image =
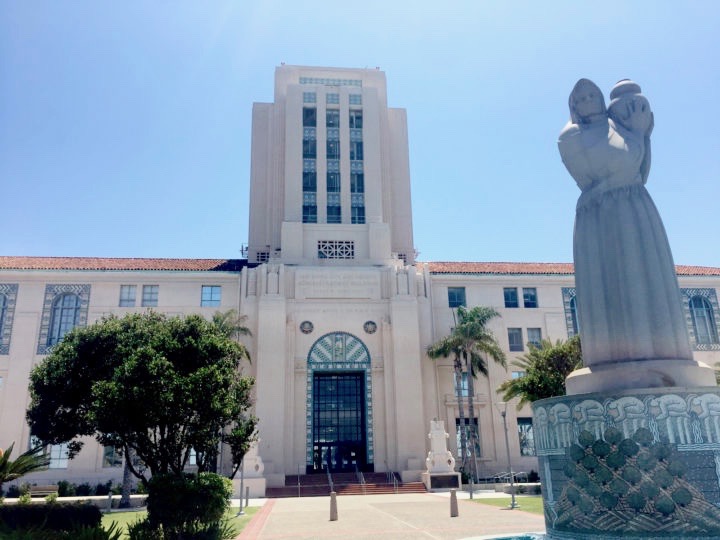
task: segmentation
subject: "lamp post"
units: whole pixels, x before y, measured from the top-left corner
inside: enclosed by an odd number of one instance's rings
[[[512,470],[507,423],[506,414],[507,416],[507,402],[500,402],[495,404],[503,420],[507,460],[510,478],[511,504],[509,509],[514,509],[518,506],[516,501],[515,494],[514,475]]]

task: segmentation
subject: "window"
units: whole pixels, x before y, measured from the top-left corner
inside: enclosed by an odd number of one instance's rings
[[[512,379],[518,379],[525,376],[525,372],[523,371],[512,371],[511,376]]]
[[[528,418],[518,417],[517,420],[519,440],[520,454],[522,456],[535,456],[536,454],[532,422],[532,418]]]
[[[340,159],[340,142],[336,140],[327,140],[326,147],[327,145],[327,159]]]
[[[7,305],[8,303],[6,295],[0,293],[0,342],[2,339],[3,331],[5,318],[7,310]]]
[[[504,288],[504,302],[506,308],[519,308],[517,288]]]
[[[538,306],[537,295],[536,288],[523,288],[523,300],[525,308],[537,308]]]
[[[469,397],[468,382],[468,372],[462,372],[461,374],[460,395],[463,397]],[[455,373],[453,373],[454,384],[455,388],[455,395],[457,396],[458,391],[457,382],[457,378]]]
[[[471,440],[474,440],[475,451],[475,455],[478,459],[482,455],[481,450],[478,427],[477,418],[473,419],[472,425],[473,429],[471,431],[471,423],[469,418],[464,418],[464,428],[466,439],[466,448],[467,454],[464,456],[461,455],[462,451],[460,423],[460,419],[456,417],[456,439],[458,459],[462,462],[472,457],[471,447]]]
[[[192,466],[196,466],[197,464],[197,453],[195,449],[191,447],[190,452],[188,458],[188,465]]]
[[[509,351],[523,351],[524,349],[523,345],[522,330],[521,328],[508,328]]]
[[[571,321],[573,336],[579,334],[579,322],[577,310],[577,303],[576,296],[573,296],[569,302],[569,307],[570,311]]]
[[[316,103],[316,93],[314,92],[303,92],[303,103]]]
[[[327,192],[332,193],[340,193],[340,173],[334,172],[327,172]]]
[[[363,141],[350,141],[350,160],[363,160]]]
[[[221,300],[221,286],[209,285],[203,285],[201,289],[201,307],[216,307],[220,306]]]
[[[339,104],[339,94],[337,93],[329,93],[327,94],[326,95],[326,103],[329,104]]]
[[[365,207],[357,207],[353,206],[351,209],[351,224],[365,224]]]
[[[327,205],[327,224],[338,224],[342,223],[341,218],[341,207],[336,205]]]
[[[336,128],[340,126],[339,117],[339,109],[328,109],[326,112],[326,127],[330,128],[331,127]]]
[[[316,139],[303,139],[303,158],[316,158],[317,149],[316,148]]]
[[[114,447],[110,446],[103,446],[103,465],[101,465],[105,468],[120,467],[123,465],[123,461],[122,457],[119,453]]]
[[[536,347],[540,347],[542,338],[541,328],[527,328],[527,334],[528,342]]]
[[[689,305],[695,338],[697,344],[714,344],[718,343],[718,336],[716,324],[714,319],[712,306],[707,299],[701,296],[694,296],[689,300]]]
[[[364,193],[364,173],[351,173],[350,178],[350,183],[351,193]]]
[[[134,307],[136,299],[136,285],[120,285],[120,292],[119,307]]]
[[[303,107],[303,127],[316,127],[316,108],[312,107]]]
[[[450,308],[454,308],[462,306],[466,307],[465,287],[448,287],[448,302]]]
[[[256,262],[261,263],[265,263],[269,261],[269,252],[267,251],[258,251],[256,254]]]
[[[354,259],[354,241],[319,240],[318,243],[318,259]]]
[[[47,342],[47,346],[52,346],[61,341],[65,334],[78,325],[80,310],[80,299],[76,294],[60,294],[53,302],[51,313],[51,318]]]
[[[362,104],[362,95],[360,94],[349,94],[349,104],[352,105],[358,105]]]
[[[158,301],[159,285],[143,285],[142,294],[142,301],[141,303],[143,307],[155,307],[158,305]]]
[[[303,210],[302,208],[303,213],[302,220],[303,223],[317,223],[317,205],[303,205]]]
[[[51,445],[49,449],[49,456],[50,460],[49,465],[49,469],[66,469],[68,465],[68,447],[67,443],[61,443],[63,444]]]
[[[349,110],[349,127],[352,129],[361,129],[363,126],[363,119],[362,110]]]
[[[317,175],[315,171],[308,171],[303,173],[303,191],[308,192],[313,192],[317,191]]]

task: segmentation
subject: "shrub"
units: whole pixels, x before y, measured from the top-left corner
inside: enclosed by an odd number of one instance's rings
[[[196,474],[184,473],[180,475],[156,475],[151,478],[148,487],[148,523],[155,528],[162,526],[165,533],[190,532],[202,525],[218,524],[222,519],[227,508],[232,491],[232,484],[228,479],[213,473],[202,473]]]
[[[105,483],[98,483],[94,489],[96,495],[108,495],[110,492],[112,488],[112,481],[109,481]]]
[[[536,483],[540,481],[540,477],[537,471],[531,469],[528,475],[528,482],[532,483]]]
[[[93,489],[90,485],[90,484],[86,482],[81,484],[80,484],[76,487],[75,491],[77,496],[88,496],[93,494]]]
[[[6,505],[0,506],[0,523],[4,524],[10,530],[23,529],[40,526],[44,529],[59,531],[69,531],[81,526],[96,528],[100,526],[101,520],[101,511],[92,504],[66,503],[47,505]]]
[[[58,496],[63,497],[73,496],[76,494],[76,490],[75,485],[67,481],[63,480],[58,482]]]

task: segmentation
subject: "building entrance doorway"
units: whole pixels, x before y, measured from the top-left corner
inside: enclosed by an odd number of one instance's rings
[[[365,372],[320,373],[316,372],[313,376],[313,413],[312,417],[313,449],[313,464],[308,466],[308,472],[323,472],[328,469],[332,472],[354,472],[356,468],[362,471],[368,471],[366,435]]]

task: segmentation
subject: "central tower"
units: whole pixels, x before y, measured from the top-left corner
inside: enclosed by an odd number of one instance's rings
[[[385,73],[377,69],[318,68],[284,65],[276,68],[274,103],[255,103],[253,109],[251,190],[248,256],[251,262],[277,262],[297,264],[383,265],[399,259],[408,264],[414,263],[406,113],[404,109],[387,108]]]

